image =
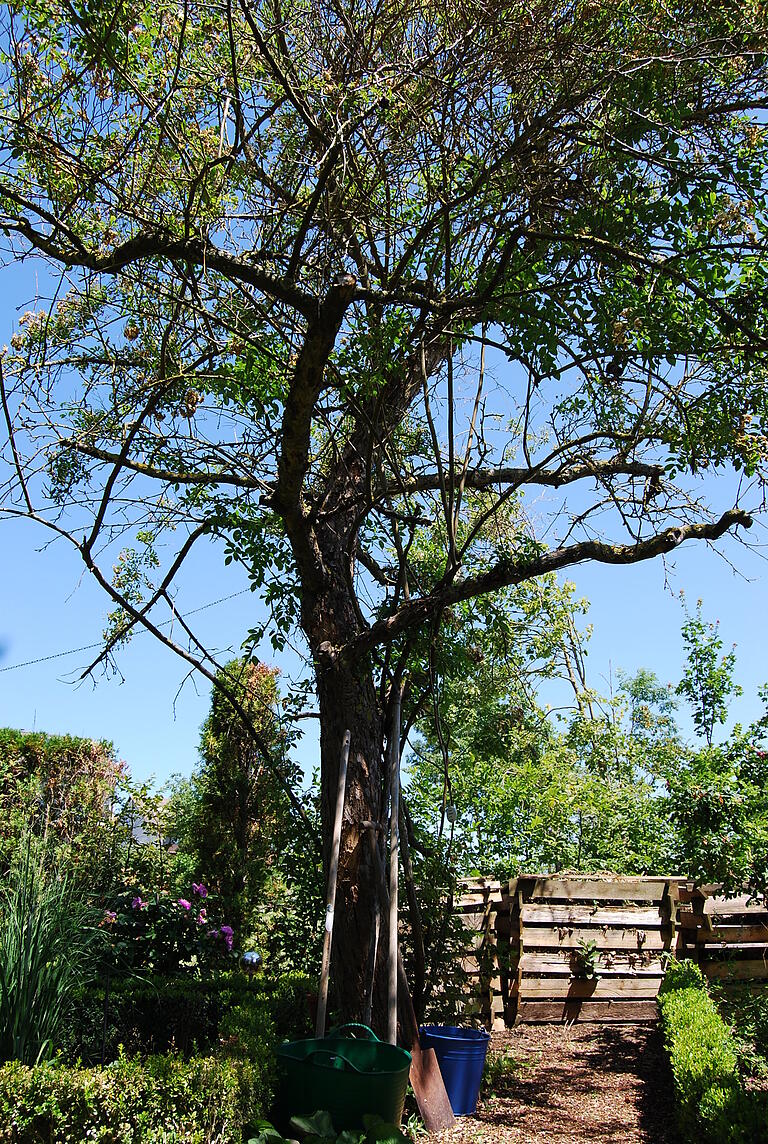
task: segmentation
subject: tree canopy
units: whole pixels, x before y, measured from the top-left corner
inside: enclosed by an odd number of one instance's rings
[[[320,708],[324,837],[328,846],[340,746],[346,727],[352,738],[335,960],[343,1013],[358,1014],[370,989],[369,946],[382,885],[383,839],[386,787],[382,755],[392,696],[406,681],[411,655],[461,603],[588,559],[621,564],[670,552],[687,539],[716,540],[759,505],[766,458],[766,17],[759,2],[516,0],[506,3],[328,0],[223,0],[219,5],[161,0],[149,7],[24,0],[4,9],[1,58],[0,226],[8,257],[44,259],[49,287],[22,316],[2,360],[3,409],[8,431],[2,512],[31,517],[72,543],[111,599],[105,657],[141,623],[215,681],[217,664],[173,606],[174,585],[193,546],[211,537],[245,567],[269,611],[268,630],[277,648],[299,628],[311,661]],[[700,478],[725,469],[740,475],[720,504]],[[170,608],[183,635],[174,640],[160,624]],[[425,701],[417,682],[405,704]]]

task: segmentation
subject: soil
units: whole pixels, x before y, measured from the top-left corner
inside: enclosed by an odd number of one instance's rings
[[[589,1140],[632,1144],[670,1144],[680,1136],[676,1133],[671,1077],[658,1028],[652,1025],[585,1025],[525,1025],[493,1035],[490,1048],[494,1091],[480,1094],[476,1116],[457,1118],[456,1126],[432,1138],[440,1144],[584,1144]]]

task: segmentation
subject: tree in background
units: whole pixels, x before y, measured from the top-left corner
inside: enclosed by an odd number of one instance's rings
[[[141,8],[16,0],[4,9],[1,65],[0,228],[10,256],[45,259],[51,298],[23,314],[2,361],[3,413],[8,429],[2,511],[33,519],[72,545],[112,601],[105,658],[141,623],[219,687],[248,726],[248,715],[178,609],[177,579],[196,544],[214,539],[246,569],[269,612],[268,630],[277,648],[300,629],[317,693],[321,720],[321,814],[326,864],[342,739],[351,730],[347,817],[341,850],[334,968],[344,1016],[359,1015],[368,992],[375,917],[383,915],[384,838],[371,849],[364,823],[386,821],[384,743],[391,726],[392,697],[420,656],[414,648],[467,602],[588,559],[621,565],[670,552],[688,539],[717,539],[759,507],[766,453],[766,157],[766,14],[759,2],[513,0],[496,7],[387,0],[371,7],[314,0],[241,0],[222,6],[166,0]],[[700,476],[736,470],[747,476],[729,510],[717,511]],[[409,560],[418,536],[439,529],[439,558],[428,569]],[[510,534],[504,513],[525,489],[528,527]],[[251,728],[264,756],[278,774],[283,759]]]
[[[45,843],[43,852],[72,880],[72,884],[101,899],[134,883],[167,885],[172,875],[164,819],[164,796],[148,783],[138,784],[132,781],[126,764],[118,760],[113,743],[72,736],[20,731],[0,728],[0,870],[7,873],[17,856],[28,833]]]
[[[316,932],[321,893],[317,854],[308,838],[298,835],[285,787],[301,798],[301,770],[285,756],[285,743],[280,721],[277,671],[243,658],[228,663],[222,670],[260,740],[268,745],[274,757],[284,756],[278,776],[268,767],[250,732],[219,689],[213,690],[210,713],[201,730],[200,763],[190,780],[177,782],[168,810],[168,828],[178,843],[177,876],[195,876],[216,894],[239,943],[256,942],[276,948],[282,931],[294,930],[302,916],[309,931]],[[307,948],[307,934],[302,942],[297,939],[294,957]]]
[[[677,688],[677,694],[683,696],[689,703],[696,732],[711,748],[716,726],[726,723],[729,699],[741,695],[741,689],[735,682],[733,676],[736,661],[735,648],[721,656],[722,641],[719,635],[719,620],[714,623],[705,621],[702,616],[702,600],[698,599],[694,616],[686,610],[682,632],[684,644],[687,650],[687,661],[683,676]],[[685,608],[685,595],[681,592],[681,599]]]
[[[765,714],[745,729],[737,723],[721,743],[714,742],[715,728],[727,722],[729,700],[742,693],[734,678],[736,663],[735,648],[723,655],[718,623],[704,621],[700,599],[693,617],[687,611],[682,633],[688,654],[684,674],[677,690],[689,702],[697,737],[705,742],[697,749],[687,750],[681,767],[669,777],[670,815],[674,824],[677,867],[701,884],[720,883],[728,894],[746,893],[768,899],[768,686],[759,692],[765,708]]]
[[[110,878],[109,867],[115,848],[115,825],[120,786],[125,777],[125,767],[117,758],[112,743],[69,736],[20,731],[0,728],[0,863],[5,876],[29,831],[46,841],[48,852],[55,853],[74,879],[94,889],[104,888],[105,881]]]

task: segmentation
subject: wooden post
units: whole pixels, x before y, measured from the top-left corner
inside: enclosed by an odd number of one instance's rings
[[[346,730],[344,737],[339,768],[334,825],[327,889],[325,931],[324,935],[321,973],[316,1022],[316,1038],[324,1038],[325,1032],[329,978],[336,890],[347,771],[350,748],[350,731]]]
[[[397,1039],[398,948],[398,897],[399,851],[400,725],[401,694],[398,689],[393,698],[393,712],[390,745],[391,776],[390,791],[390,858],[389,881],[389,940],[388,963],[389,972],[388,989],[388,1041],[396,1045]]]

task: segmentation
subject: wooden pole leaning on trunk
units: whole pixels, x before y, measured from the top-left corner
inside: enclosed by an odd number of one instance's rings
[[[411,997],[404,965],[398,950],[397,964],[400,1010],[400,1026],[403,1044],[408,1048],[412,1056],[410,1079],[421,1115],[429,1132],[437,1132],[454,1125],[455,1120],[433,1048],[422,1050],[420,1046],[418,1024]],[[374,823],[368,823],[367,827],[372,860],[378,878],[380,899],[385,903],[389,893],[384,865],[372,828]]]
[[[325,928],[316,1022],[316,1038],[324,1038],[325,1032],[333,927],[342,824],[351,734],[347,729],[343,741],[339,769],[333,834],[327,887]]]
[[[393,1044],[397,1044],[398,950],[398,888],[399,866],[399,804],[400,782],[400,721],[401,695],[398,688],[393,699],[393,710],[390,740],[390,761],[391,771],[390,794],[390,853],[389,886],[388,1015],[387,1040]]]

